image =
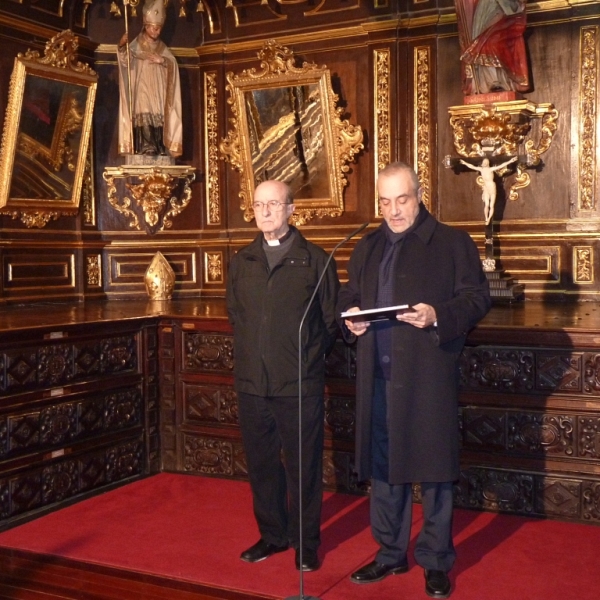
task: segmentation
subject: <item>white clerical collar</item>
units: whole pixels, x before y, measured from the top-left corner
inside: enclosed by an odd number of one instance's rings
[[[286,240],[290,238],[293,232],[292,228],[289,228],[287,232],[281,237],[277,239],[274,240],[266,239],[265,240],[269,246],[278,246],[285,242]]]

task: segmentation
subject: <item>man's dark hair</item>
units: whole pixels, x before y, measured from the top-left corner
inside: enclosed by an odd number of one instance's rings
[[[400,172],[405,171],[409,171],[411,178],[414,188],[415,193],[419,190],[420,184],[417,174],[411,166],[403,162],[398,161],[391,163],[387,164],[384,168],[379,171],[378,176],[386,176],[393,175]]]

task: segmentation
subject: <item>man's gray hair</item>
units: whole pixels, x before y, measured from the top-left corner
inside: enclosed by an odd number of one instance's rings
[[[417,173],[415,171],[411,166],[403,162],[399,161],[387,164],[384,168],[379,171],[378,176],[388,176],[396,174],[403,171],[408,171],[410,175],[414,188],[415,193],[419,190],[420,184]]]

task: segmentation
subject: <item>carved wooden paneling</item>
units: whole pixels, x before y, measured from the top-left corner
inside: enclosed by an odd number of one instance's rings
[[[582,518],[584,521],[593,522],[600,525],[600,482],[585,481],[583,485],[582,495],[583,499]]]
[[[590,459],[600,459],[600,415],[586,416],[581,416],[577,419],[578,429],[578,456]]]
[[[40,329],[32,320],[45,318],[46,307],[43,316],[31,311],[23,315],[30,325],[16,334],[4,324],[0,352],[0,530],[29,519],[101,489],[150,472],[148,457],[152,439],[158,454],[158,432],[153,434],[148,427],[151,422],[158,429],[158,417],[156,363],[153,371],[148,367],[156,359],[156,335],[147,323],[134,330],[129,322],[103,322],[92,308],[83,324],[75,322],[76,307],[66,310],[54,327]]]
[[[568,458],[584,457],[586,453],[582,449],[586,447],[594,447],[598,442],[596,435],[597,422],[583,417],[578,418],[574,415],[484,408],[474,408],[469,406],[461,408],[461,432],[463,448],[471,450],[476,449],[502,451],[508,454],[517,454],[533,458],[550,455]],[[577,439],[581,448],[577,452]]]
[[[235,478],[246,479],[248,478],[248,470],[246,456],[243,447],[242,443],[237,443],[233,445],[233,474]]]
[[[141,474],[143,466],[143,439],[140,438],[139,441],[122,443],[109,449],[106,453],[107,482],[119,481],[137,475]]]
[[[159,378],[159,368],[158,335],[155,327],[151,327],[144,330],[144,366],[143,371],[146,375],[143,386],[146,404],[144,428],[146,432],[146,450],[149,472],[155,473],[160,471],[160,453]]]
[[[233,369],[233,337],[229,335],[188,332],[184,332],[183,337],[183,346],[184,360],[183,364],[185,371],[194,372],[226,372],[231,373]]]
[[[481,347],[465,347],[460,362],[460,368],[461,384],[464,389],[482,390],[507,393],[522,392],[528,392],[533,390],[535,386],[534,369],[534,354],[531,350]]]
[[[43,469],[41,477],[42,491],[42,505],[47,505],[64,500],[74,495],[78,492],[78,473],[77,466],[74,461],[65,461],[65,462],[53,464]]]
[[[594,353],[586,353],[583,358],[584,370],[584,393],[591,395],[600,396],[600,354]]]
[[[583,486],[581,481],[576,481],[563,478],[559,479],[555,478],[539,477],[536,479],[535,492],[535,513],[539,515],[552,516],[563,518],[578,518],[581,511],[582,488]]]
[[[0,394],[13,394],[32,389],[52,387],[73,383],[100,374],[105,375],[138,372],[138,357],[137,336],[131,335],[101,339],[93,343],[69,342],[49,344],[42,344],[37,347],[0,351],[2,367],[0,374]]]
[[[498,450],[506,448],[506,415],[505,411],[499,411],[487,410],[465,407],[460,411],[461,417],[461,434],[463,447],[482,448]]]
[[[160,428],[161,460],[163,469],[172,470],[177,470],[176,417],[176,407],[175,364],[175,338],[174,327],[170,325],[159,326],[158,341],[159,370],[160,408]]]
[[[540,391],[565,392],[570,393],[582,391],[582,353],[566,352],[562,353],[536,352],[536,389]]]
[[[3,427],[6,432],[3,438],[4,443],[0,447],[0,458],[4,459],[22,451],[33,452],[61,446],[105,432],[114,432],[129,427],[133,427],[141,424],[142,406],[142,397],[140,388],[136,386],[130,389],[111,391],[88,398],[58,402],[35,410],[29,409],[15,411],[0,420],[0,431]]]
[[[557,518],[600,524],[600,484],[594,480],[560,476],[549,476],[537,473],[527,473],[476,467],[471,467],[462,470],[459,482],[454,487],[455,506],[507,512],[524,515]]]
[[[537,350],[481,346],[465,348],[461,357],[460,366],[461,387],[465,390],[491,391],[504,393],[567,394],[583,394],[600,396],[600,354],[588,352],[561,350]]]
[[[184,471],[189,472],[230,477],[235,474],[234,467],[235,443],[230,440],[225,440],[210,438],[201,436],[183,435],[184,453]],[[241,442],[237,443],[241,447]]]
[[[99,375],[102,371],[102,349],[99,340],[80,342],[74,344],[74,363],[75,377],[82,376],[94,376]]]
[[[353,453],[336,450],[325,450],[323,458],[323,482],[326,489],[354,493],[362,493],[365,491],[364,484],[359,487],[354,470]]]
[[[237,395],[230,386],[218,386],[202,384],[195,384],[184,382],[182,390],[183,404],[183,423],[234,425],[238,425],[238,414]]]
[[[78,461],[79,466],[80,490],[83,493],[101,487],[107,483],[107,471],[103,452],[95,452],[86,456]]]
[[[513,512],[523,514],[534,514],[534,475],[512,471],[505,471],[477,468],[471,468],[461,472],[459,481],[454,490],[455,505],[462,507],[484,509],[498,511]]]
[[[325,413],[326,435],[335,439],[343,439],[353,441],[355,429],[355,397],[351,396],[331,396],[325,397]]]
[[[63,458],[40,467],[16,473],[8,477],[0,477],[0,518],[8,518],[53,504],[109,483],[114,483],[141,474],[143,461],[143,443],[141,438],[136,440],[112,445],[100,451],[83,456]]]
[[[573,440],[575,419],[572,415],[523,413],[512,412],[507,419],[507,450],[532,454],[532,455],[543,454],[561,455],[567,457],[574,456],[574,447]]]

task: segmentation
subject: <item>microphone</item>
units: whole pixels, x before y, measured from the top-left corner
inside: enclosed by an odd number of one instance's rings
[[[327,260],[306,308],[300,323],[299,330],[299,337],[306,317],[313,302],[314,298],[320,287],[320,285],[335,253],[338,249],[340,247],[367,227],[371,223],[366,222],[339,242],[332,250]],[[299,341],[300,343],[300,336]]]
[[[347,242],[366,228],[370,223],[366,222],[339,242],[332,250],[319,277],[300,322],[298,333],[298,385],[299,389],[298,402],[298,435],[299,457],[298,475],[299,501],[299,554],[300,570],[299,595],[288,597],[284,600],[319,600],[319,598],[312,596],[304,596],[304,582],[302,565],[303,561],[303,504],[302,473],[302,423],[301,414],[302,408],[301,404],[302,396],[302,342],[301,338],[303,325],[330,264],[337,249]]]
[[[301,346],[301,331],[308,313],[312,305],[314,299],[320,287],[322,281],[337,249],[366,228],[370,223],[366,222],[339,242],[333,249],[330,254],[320,275],[300,322],[299,331],[299,386],[301,390],[301,362],[300,358],[301,356],[300,352]]]
[[[347,236],[335,246],[331,253],[326,266],[328,265],[333,255],[337,250],[340,247],[348,241],[366,228],[370,223],[366,222],[354,231]],[[318,288],[319,283],[317,283]]]

